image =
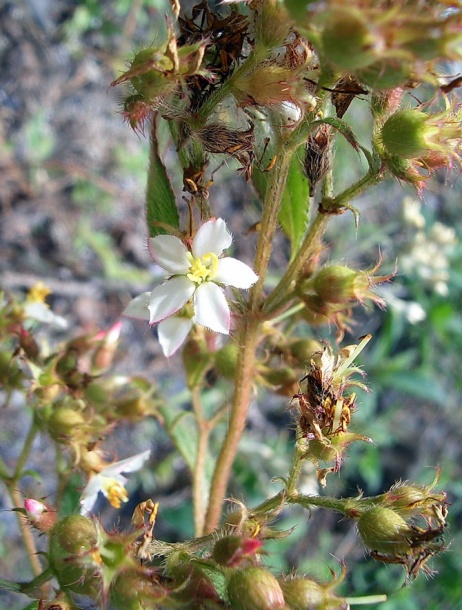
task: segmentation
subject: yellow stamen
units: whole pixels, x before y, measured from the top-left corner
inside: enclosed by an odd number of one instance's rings
[[[47,296],[51,294],[51,290],[42,282],[38,281],[33,287],[31,287],[27,294],[26,298],[28,302],[44,302]]]
[[[121,505],[121,502],[127,502],[129,498],[126,490],[120,482],[115,479],[108,478],[105,482],[102,490],[109,502],[114,508],[119,509]]]
[[[213,280],[217,273],[218,267],[218,258],[216,254],[209,252],[198,258],[194,258],[191,252],[187,254],[190,264],[189,272],[186,276],[190,281],[200,285],[202,282]]]

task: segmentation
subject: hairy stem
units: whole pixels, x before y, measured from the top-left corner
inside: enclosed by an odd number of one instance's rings
[[[205,468],[209,436],[211,428],[204,415],[201,402],[199,386],[192,389],[192,403],[195,416],[198,438],[197,437],[196,459],[193,473],[192,490],[193,495],[194,515],[195,537],[202,536],[204,532],[205,516],[207,505],[207,493],[205,475]]]
[[[251,394],[254,375],[255,354],[258,343],[258,334],[261,324],[260,311],[263,299],[263,286],[272,249],[273,238],[277,228],[279,212],[293,150],[282,151],[269,177],[263,208],[263,213],[255,260],[255,271],[260,277],[249,294],[248,314],[243,316],[238,337],[239,354],[235,382],[235,387],[228,429],[216,464],[211,486],[205,531],[210,532],[218,527],[231,470],[237,451],[239,442],[245,427]],[[281,143],[280,149],[285,146]]]

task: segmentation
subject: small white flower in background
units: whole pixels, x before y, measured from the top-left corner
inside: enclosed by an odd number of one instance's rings
[[[49,306],[45,302],[46,297],[52,292],[41,282],[37,282],[29,291],[23,306],[25,315],[28,318],[43,323],[49,324],[58,328],[65,329],[69,326],[67,322],[63,317],[53,313]]]
[[[163,235],[149,239],[150,252],[157,263],[165,272],[166,281],[151,292],[142,294],[131,301],[123,313],[127,317],[149,320],[150,325],[159,323],[159,338],[164,354],[168,357],[176,351],[187,337],[194,322],[215,332],[229,334],[230,326],[230,310],[224,294],[223,287],[228,286],[248,290],[259,278],[250,267],[232,257],[220,257],[225,249],[231,245],[232,238],[223,219],[219,218],[207,221],[200,227],[192,241],[190,250],[177,236]],[[191,300],[195,314],[192,319],[174,315]]]
[[[129,498],[125,486],[127,479],[122,473],[130,473],[139,470],[150,457],[150,449],[120,461],[110,464],[104,468],[98,473],[92,476],[83,491],[80,500],[81,509],[80,510],[81,514],[90,514],[96,502],[99,492],[103,493],[111,505],[115,508],[120,508],[121,502],[127,502]]]

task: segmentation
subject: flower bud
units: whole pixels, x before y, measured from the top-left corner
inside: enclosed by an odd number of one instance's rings
[[[228,583],[228,594],[230,605],[233,610],[273,610],[286,607],[283,592],[279,583],[275,577],[265,569],[256,566],[252,566],[240,570],[236,570],[232,575]]]
[[[168,565],[167,567],[168,575],[172,578],[175,589],[174,594],[175,599],[182,602],[190,601],[194,599],[201,600],[214,600],[218,601],[219,597],[211,577],[211,572],[214,568],[210,564],[202,565],[200,560],[180,556],[175,554],[168,557]],[[214,570],[218,571],[218,567]]]
[[[374,551],[392,555],[409,550],[412,537],[412,529],[405,520],[394,510],[380,506],[375,506],[362,513],[358,521],[358,531],[365,545]]]
[[[261,540],[254,538],[249,538],[238,536],[227,536],[220,539],[215,543],[212,556],[215,561],[221,565],[232,567],[239,565],[245,558],[255,555],[262,546]]]
[[[263,372],[261,374],[265,381],[272,386],[277,394],[284,396],[292,396],[298,391],[298,376],[292,368],[284,367],[283,368],[273,369],[268,368]]]
[[[381,35],[358,9],[351,7],[342,7],[338,6],[325,14],[325,26],[322,32],[322,40],[323,50],[328,59],[339,68],[350,72],[370,65],[379,58],[384,45]]]
[[[261,2],[256,11],[255,16],[255,41],[256,47],[261,45],[270,49],[281,45],[289,33],[291,25],[288,19],[284,6],[274,0],[266,0],[265,2]]]
[[[313,283],[316,292],[324,302],[338,304],[347,303],[356,298],[359,291],[369,288],[369,283],[364,273],[356,271],[345,266],[337,265],[330,265],[321,269],[315,276]]]
[[[54,509],[43,503],[34,499],[28,498],[24,502],[24,508],[28,519],[31,525],[43,532],[49,531],[56,521],[56,512]]]
[[[448,160],[445,165],[449,165],[449,158],[454,157],[459,159],[458,147],[460,147],[461,137],[461,114],[460,110],[453,112],[448,108],[443,112],[431,115],[416,109],[405,109],[397,111],[389,117],[382,127],[381,136],[384,147],[391,154],[407,159],[415,159],[422,158],[424,162],[426,157],[435,152],[443,153]],[[440,159],[439,167],[443,166]]]
[[[429,136],[436,134],[434,128],[428,131],[427,124],[428,116],[426,113],[413,109],[405,109],[397,112],[390,116],[383,126],[381,135],[384,146],[390,154],[397,155],[407,159],[416,158],[425,154],[429,147]]]
[[[238,348],[235,342],[229,342],[214,354],[215,362],[215,367],[218,373],[226,379],[232,379],[234,378],[238,361]]]
[[[154,610],[158,607],[156,602],[162,602],[166,596],[166,589],[159,584],[156,578],[155,571],[151,569],[132,568],[122,572],[116,577],[111,585],[109,594],[111,605],[117,610],[143,610],[147,608]]]
[[[382,59],[366,67],[355,72],[355,75],[360,82],[376,90],[383,90],[392,89],[406,83],[409,79],[412,71],[409,63],[403,60],[391,59]]]
[[[80,515],[70,515],[59,522],[51,529],[49,545],[49,559],[50,565],[61,587],[81,594],[95,596],[98,591],[100,580],[99,576],[100,562],[97,552],[98,534],[95,524],[89,519]]]
[[[291,610],[347,610],[349,607],[347,602],[343,599],[339,598],[329,591],[332,584],[322,585],[311,579],[298,577],[281,582],[281,587],[283,591],[285,599]]]
[[[71,399],[65,401],[54,409],[47,421],[48,430],[53,439],[58,442],[62,442],[74,438],[80,434],[81,430],[85,423],[85,419],[80,410],[82,401]]]
[[[9,351],[0,351],[0,385],[7,389],[14,389],[20,387],[23,375],[19,365],[17,361]]]

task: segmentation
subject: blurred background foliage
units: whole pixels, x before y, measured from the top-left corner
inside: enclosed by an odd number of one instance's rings
[[[0,165],[3,177],[0,189],[1,287],[8,290],[25,291],[40,278],[53,289],[52,308],[69,320],[73,334],[105,328],[116,320],[130,296],[152,287],[154,270],[146,249],[143,197],[147,159],[147,140],[132,133],[117,112],[121,94],[109,88],[135,50],[151,44],[163,22],[164,0],[17,0],[0,6]],[[404,589],[402,567],[379,564],[367,558],[358,541],[354,527],[325,511],[314,511],[309,518],[296,508],[282,515],[281,529],[296,528],[288,538],[270,544],[265,562],[277,570],[294,568],[328,580],[330,567],[338,571],[338,560],[344,559],[349,570],[342,593],[351,596],[385,592],[390,596],[382,610],[462,610],[462,416],[459,406],[461,394],[462,302],[461,187],[460,178],[442,174],[430,183],[421,202],[409,188],[392,181],[367,193],[355,203],[362,215],[358,231],[350,214],[332,220],[322,258],[367,270],[383,258],[381,273],[398,272],[394,280],[379,290],[389,305],[385,311],[356,309],[356,324],[343,343],[356,343],[359,337],[371,332],[374,338],[361,357],[371,392],[362,395],[354,429],[375,439],[376,446],[355,446],[350,452],[339,477],[329,480],[327,494],[378,494],[401,478],[430,483],[437,465],[441,468],[440,488],[449,490],[451,546],[432,565],[439,573],[430,581],[422,577]],[[165,433],[153,419],[119,428],[107,447],[120,458],[152,444],[154,469],[134,477],[139,486],[121,519],[127,518],[136,502],[151,496],[160,502],[157,537],[172,540],[192,536],[192,514],[187,471]],[[257,395],[235,467],[231,495],[253,506],[279,487],[273,479],[286,473],[292,452],[293,426],[287,397]],[[190,408],[178,355],[166,363],[149,329],[126,322],[118,371],[142,374],[161,388],[174,407]],[[215,173],[211,196],[216,214],[230,219],[238,252],[251,261],[253,242],[241,236],[258,220],[259,211],[251,187],[228,166]],[[26,561],[19,550],[14,518],[5,503],[0,514],[0,560],[5,577],[27,572]],[[1,416],[0,441],[6,461],[15,459],[15,441],[23,437],[27,415],[23,405],[14,404]],[[54,456],[43,439],[35,448],[41,455],[40,465],[31,463],[42,479],[40,486],[32,476],[26,488],[38,496],[53,492],[51,477]],[[335,164],[335,180],[342,185],[360,175],[361,167],[354,152],[339,138]],[[366,99],[358,97],[345,117],[355,128],[361,141],[367,145]],[[230,389],[226,382],[211,376],[207,400],[213,405],[222,402]],[[65,511],[75,510],[81,481],[76,476],[67,490]],[[313,328],[311,337],[335,340],[335,328]],[[12,610],[25,607],[22,599],[0,595]],[[187,415],[176,432],[184,435],[184,456],[187,460]],[[284,240],[275,256],[275,269],[284,262]],[[306,473],[306,490],[315,490],[314,476]],[[103,520],[114,521],[115,513],[102,507]],[[54,343],[64,338],[59,333],[46,339]],[[162,151],[169,165],[170,150]]]

